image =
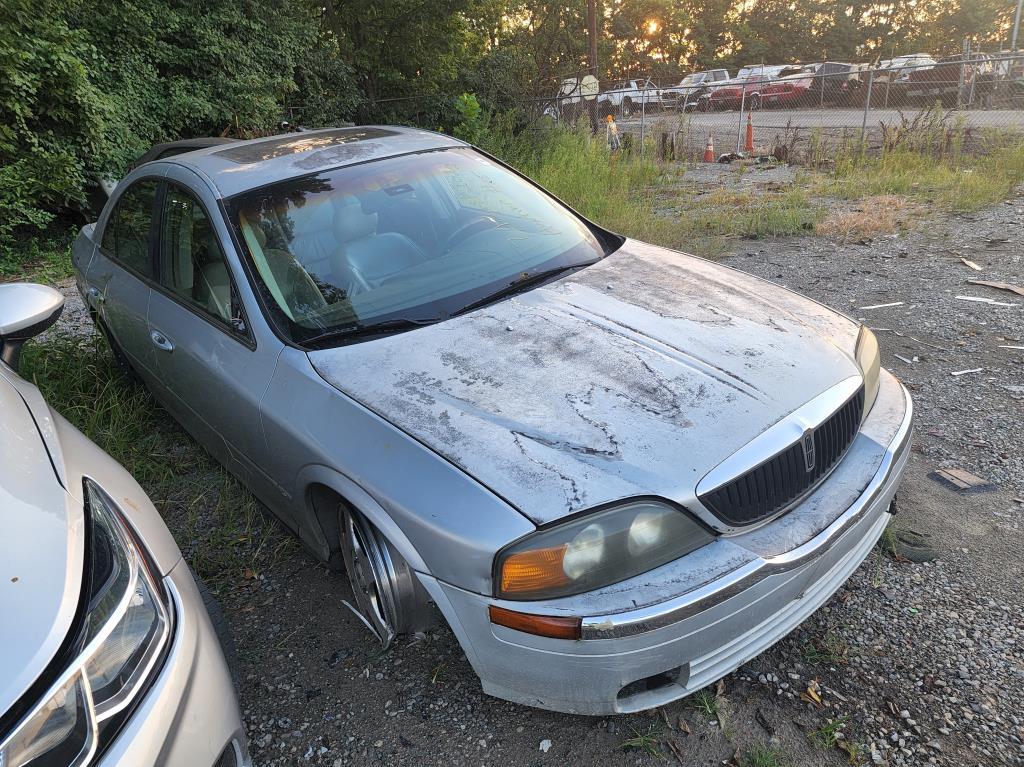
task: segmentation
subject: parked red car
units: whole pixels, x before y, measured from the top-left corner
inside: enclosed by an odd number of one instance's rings
[[[780,73],[779,77],[761,89],[760,94],[764,106],[799,107],[823,104],[843,104],[855,101],[861,85],[858,65],[839,62],[818,62]]]
[[[761,101],[765,106],[780,107],[797,107],[809,103],[811,90],[818,65],[810,65],[799,69],[796,73],[781,76],[777,79],[765,85],[760,92]]]
[[[790,65],[768,66],[744,67],[737,77],[713,88],[708,98],[708,107],[712,110],[725,110],[742,108],[756,110],[762,106],[762,91],[779,77],[800,70]]]

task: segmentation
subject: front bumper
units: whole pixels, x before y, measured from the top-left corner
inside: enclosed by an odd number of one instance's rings
[[[97,764],[103,767],[220,767],[224,765],[250,767],[247,742],[236,699],[236,694],[218,641],[194,581],[185,563],[181,560],[168,575],[164,581],[174,599],[175,630],[169,654],[157,679],[129,720]],[[234,760],[219,761],[227,748],[234,752]]]
[[[536,707],[592,715],[631,712],[665,704],[696,691],[732,671],[783,638],[827,600],[864,560],[892,517],[889,509],[909,458],[913,417],[909,394],[884,370],[878,398],[852,447],[832,475],[800,505],[782,517],[754,530],[730,535],[661,568],[597,592],[545,602],[508,602],[469,592],[425,576],[420,578],[443,612],[489,694]],[[532,635],[489,623],[488,606],[492,604],[524,613],[583,616],[581,640],[560,640]]]

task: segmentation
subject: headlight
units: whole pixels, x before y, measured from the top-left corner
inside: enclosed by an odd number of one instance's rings
[[[714,536],[683,511],[655,501],[640,501],[586,515],[578,519],[533,534],[499,552],[495,568],[496,596],[508,599],[536,599],[557,597],[580,593],[624,580],[674,560],[712,541]]]
[[[88,478],[85,482],[86,503],[90,532],[84,587],[88,596],[83,624],[72,647],[73,660],[43,698],[0,743],[0,767],[78,767],[89,764],[116,733],[155,674],[169,637],[171,616],[169,600],[144,553],[120,517],[112,500]]]
[[[856,344],[855,357],[863,376],[865,390],[863,416],[865,419],[876,399],[879,387],[880,359],[880,353],[877,339],[872,331],[862,324]]]

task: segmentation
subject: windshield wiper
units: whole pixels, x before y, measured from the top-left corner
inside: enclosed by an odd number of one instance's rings
[[[452,317],[469,312],[503,298],[523,292],[558,275],[590,265],[595,262],[591,261],[560,266],[532,274],[526,274],[508,284],[504,287],[453,312]]]
[[[372,323],[360,323],[330,330],[300,341],[302,345],[307,346],[330,340],[346,340],[376,335],[382,335],[409,330],[436,323],[446,318],[438,317],[419,319],[401,317]]]

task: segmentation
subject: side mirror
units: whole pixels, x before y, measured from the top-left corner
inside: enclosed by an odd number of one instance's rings
[[[42,285],[27,283],[0,284],[0,360],[16,370],[21,348],[24,342],[48,329],[61,314],[64,304],[63,295],[55,289]]]

